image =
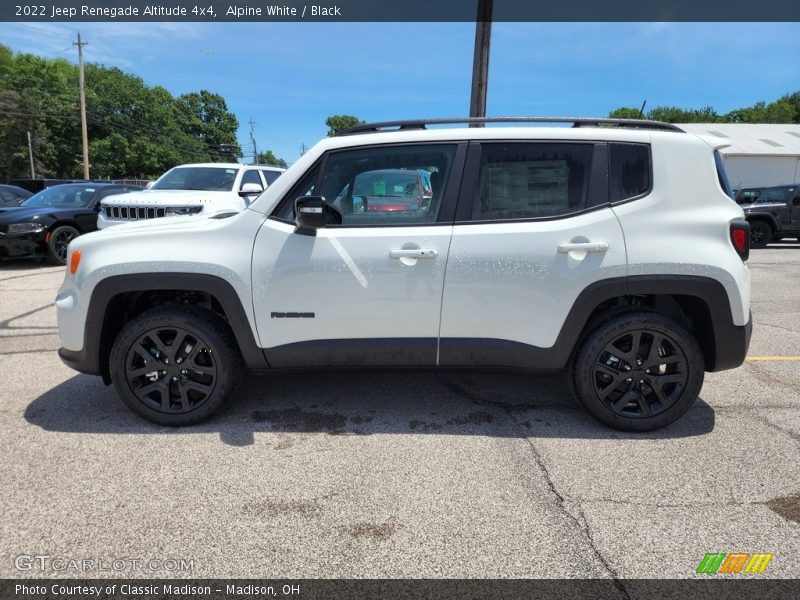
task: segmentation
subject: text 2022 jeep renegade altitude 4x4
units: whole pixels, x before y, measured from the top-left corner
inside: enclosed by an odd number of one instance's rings
[[[406,121],[358,126],[318,143],[243,211],[202,218],[180,217],[93,233],[72,241],[66,276],[56,300],[63,361],[72,368],[113,382],[126,405],[140,416],[159,424],[184,425],[206,418],[230,397],[244,369],[348,367],[514,368],[535,371],[570,370],[576,396],[590,414],[613,428],[644,431],[668,425],[688,410],[700,392],[705,372],[734,368],[743,362],[750,339],[749,231],[741,208],[733,201],[719,155],[720,139],[690,135],[671,125],[649,121],[526,118],[512,121],[569,123],[573,127],[426,128],[465,120]],[[403,193],[388,176],[400,170],[430,173],[431,199],[399,211],[370,210],[381,198]]]

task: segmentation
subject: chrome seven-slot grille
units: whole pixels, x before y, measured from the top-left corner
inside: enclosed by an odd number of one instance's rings
[[[126,206],[107,206],[103,208],[108,218],[123,219],[146,219],[164,217],[166,213],[166,207],[148,207]]]

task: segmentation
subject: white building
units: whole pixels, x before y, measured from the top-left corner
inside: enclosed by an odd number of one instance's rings
[[[722,124],[718,123],[704,124],[678,124],[686,132],[720,137],[732,145],[720,150],[725,160],[726,170],[733,188],[769,186],[800,182],[800,124]]]

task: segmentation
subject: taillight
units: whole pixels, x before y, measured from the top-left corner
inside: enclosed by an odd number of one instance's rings
[[[731,222],[730,227],[730,237],[732,245],[742,260],[745,261],[749,258],[750,242],[750,225],[745,219],[738,219]]]

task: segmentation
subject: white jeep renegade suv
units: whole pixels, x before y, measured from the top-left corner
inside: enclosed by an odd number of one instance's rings
[[[101,202],[97,225],[99,229],[133,221],[175,216],[194,215],[207,215],[242,210],[256,197],[272,184],[285,169],[278,167],[259,165],[246,165],[235,163],[202,163],[177,166],[169,170],[147,189],[139,192],[108,197]]]
[[[527,118],[513,121],[553,121],[574,127],[425,128],[464,120],[407,121],[358,126],[318,143],[241,213],[181,218],[81,236],[71,243],[66,278],[56,298],[63,361],[73,369],[112,381],[128,408],[159,424],[184,425],[203,420],[230,398],[244,368],[261,369],[348,367],[426,367],[544,371],[569,370],[577,398],[594,417],[613,428],[643,431],[665,426],[684,414],[698,397],[705,372],[733,368],[743,363],[751,333],[748,224],[732,198],[719,155],[720,138],[700,138],[666,124],[648,121]],[[398,183],[397,170],[429,173],[432,193],[426,202],[408,201],[415,188]]]

